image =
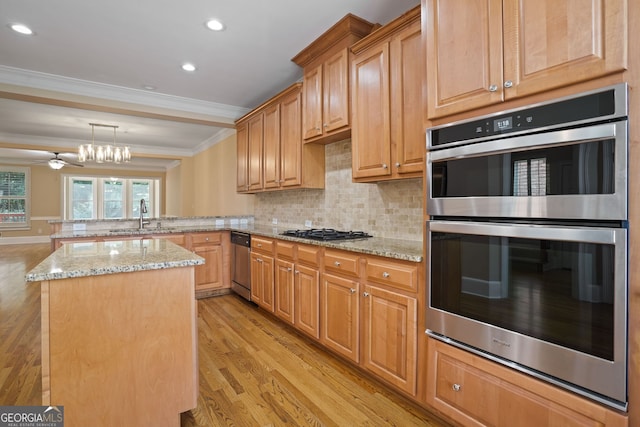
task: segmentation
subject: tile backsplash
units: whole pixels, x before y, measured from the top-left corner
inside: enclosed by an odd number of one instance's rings
[[[255,222],[269,224],[276,217],[279,225],[295,228],[305,228],[305,221],[310,220],[314,228],[334,228],[344,230],[359,230],[368,232],[374,236],[418,241],[422,241],[422,205],[423,199],[422,178],[366,184],[352,182],[351,161],[351,142],[348,140],[327,145],[325,149],[326,164],[325,189],[312,189],[290,190],[260,193],[256,194],[255,213]]]

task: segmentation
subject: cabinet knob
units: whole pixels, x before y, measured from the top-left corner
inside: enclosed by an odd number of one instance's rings
[[[352,288],[350,288],[350,291],[353,295],[356,291],[356,289]]]
[[[493,84],[489,86],[489,91],[492,92],[496,92],[498,88],[498,86]]]
[[[390,276],[390,274],[389,273],[385,271],[385,272],[382,273],[382,277],[385,278],[389,278]]]
[[[293,269],[289,267],[288,269],[287,267],[287,272],[291,272],[292,270]]]
[[[370,294],[367,292],[363,292],[363,297],[368,297]]]
[[[257,247],[262,247],[262,245],[263,244],[259,243],[258,242]]]
[[[207,237],[206,236],[205,241],[209,241],[209,237]]]
[[[452,390],[456,392],[460,391],[461,387],[461,385],[456,383],[454,383],[452,387]]]
[[[320,127],[315,126],[317,127],[313,128],[317,131],[320,131],[321,130]]]
[[[389,168],[388,167],[387,164],[382,164],[382,168],[385,169]]]
[[[341,265],[339,261],[335,261],[334,264],[336,267],[340,267],[340,265]]]
[[[513,86],[513,82],[510,80],[508,80],[504,82],[504,87],[507,88],[511,88]]]
[[[299,270],[295,270],[294,272],[295,274],[299,274],[301,272]]]
[[[395,165],[397,168],[401,167],[402,166],[400,162],[396,162]]]
[[[264,261],[261,259],[257,259],[257,262],[261,263]]]
[[[324,128],[328,128],[329,127],[328,124],[325,123],[323,124]]]

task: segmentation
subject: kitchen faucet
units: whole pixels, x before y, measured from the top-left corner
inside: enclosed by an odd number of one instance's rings
[[[145,200],[144,198],[140,200],[140,209],[139,228],[140,230],[144,229],[144,226],[150,224],[150,220],[145,220],[143,217],[143,213],[147,213],[147,209]]]

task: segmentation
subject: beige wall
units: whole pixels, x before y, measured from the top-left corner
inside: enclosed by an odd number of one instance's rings
[[[31,211],[32,221],[30,230],[18,231],[1,231],[1,236],[6,238],[15,237],[46,236],[50,235],[50,226],[47,222],[51,219],[62,219],[62,176],[67,174],[95,176],[121,176],[142,177],[161,178],[161,199],[165,201],[165,172],[160,172],[117,170],[84,168],[80,169],[66,167],[56,171],[46,166],[30,166],[31,174]],[[161,204],[161,212],[164,212],[164,205]],[[12,165],[23,167],[25,165]]]
[[[252,215],[254,211],[254,195],[236,194],[236,137],[235,133],[227,138],[190,158],[183,159],[181,165],[167,172],[167,215],[184,216]]]

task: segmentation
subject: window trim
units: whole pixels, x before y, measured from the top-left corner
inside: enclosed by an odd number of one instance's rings
[[[25,221],[18,223],[6,223],[0,222],[0,230],[11,231],[15,230],[16,231],[31,230],[31,199],[32,195],[31,186],[31,168],[27,167],[11,166],[0,166],[0,172],[16,172],[25,174]]]
[[[133,181],[149,181],[150,185],[150,199],[147,204],[149,212],[147,217],[159,217],[160,213],[160,187],[163,183],[159,177],[104,176],[77,174],[62,174],[63,196],[63,205],[62,207],[64,220],[124,220],[137,219],[137,217],[130,216],[135,202],[132,198]],[[73,193],[72,188],[74,180],[90,180],[94,183],[93,188],[93,196],[94,194],[93,206],[95,217],[90,219],[74,219],[72,206],[73,200]],[[104,218],[104,183],[115,179],[124,182],[123,201],[123,209],[125,216],[121,218]]]

